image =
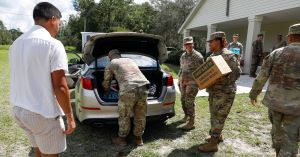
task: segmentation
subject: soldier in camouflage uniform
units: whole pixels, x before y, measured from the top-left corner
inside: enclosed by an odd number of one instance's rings
[[[256,105],[257,97],[261,92],[263,87],[269,78],[269,85],[263,100],[263,104],[269,108],[269,116],[272,126],[271,134],[273,143],[273,148],[275,148],[277,157],[296,157],[298,150],[298,144],[300,137],[300,66],[300,23],[291,26],[289,30],[288,41],[290,45],[275,50],[265,58],[260,72],[255,80],[249,96],[253,105]]]
[[[216,32],[211,34],[209,41],[208,39],[210,50],[212,53],[211,57],[221,55],[225,60],[229,66],[231,68],[232,72],[225,76],[221,78],[213,85],[207,88],[207,92],[209,93],[209,108],[210,112],[211,128],[209,132],[210,137],[206,139],[207,143],[201,144],[198,151],[205,152],[214,152],[218,151],[218,144],[224,140],[221,134],[227,117],[233,104],[236,92],[236,80],[239,78],[241,71],[238,60],[232,52],[224,48],[225,36],[225,32]]]
[[[258,34],[257,36],[257,40],[255,40],[252,44],[252,57],[250,73],[250,77],[254,77],[255,79],[256,75],[257,67],[258,67],[261,60],[261,58],[263,55],[263,41],[262,43],[263,38],[263,34]]]
[[[236,56],[239,61],[242,60],[243,60],[244,56],[243,51],[243,46],[239,41],[238,43],[239,36],[238,34],[234,34],[233,37],[233,42],[229,43],[228,47],[228,51],[229,49],[230,51],[234,49],[238,49],[239,50],[239,54],[236,54]]]
[[[188,37],[184,38],[184,44],[186,51],[181,57],[180,60],[180,64],[179,79],[178,84],[180,88],[181,94],[181,98],[182,108],[184,112],[185,116],[182,121],[183,122],[189,122],[184,126],[181,128],[184,130],[190,130],[196,128],[194,127],[195,113],[195,98],[198,92],[198,87],[192,75],[193,71],[195,71],[198,67],[204,63],[204,60],[202,55],[193,48],[193,38],[191,37]]]
[[[111,62],[105,69],[103,85],[106,94],[109,90],[111,81],[114,75],[118,83],[120,88],[119,93],[119,100],[118,104],[119,120],[118,119],[119,126],[119,130],[118,137],[113,140],[114,143],[120,145],[127,145],[126,138],[130,131],[131,125],[130,116],[133,110],[134,116],[134,132],[136,145],[140,146],[144,144],[143,143],[142,136],[144,132],[146,121],[147,94],[148,96],[147,86],[149,82],[139,69],[135,62],[128,58],[121,58],[121,53],[117,50],[110,50],[108,57],[110,58]]]

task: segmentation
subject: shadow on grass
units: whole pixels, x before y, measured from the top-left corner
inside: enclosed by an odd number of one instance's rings
[[[111,156],[115,157],[115,156],[119,157],[128,156],[133,150],[137,148],[134,144],[134,137],[132,133],[132,128],[130,134],[127,139],[129,145],[124,147],[118,146],[112,143],[112,139],[117,136],[118,128],[118,124],[106,125],[102,127],[97,127],[90,125],[82,124],[78,123],[76,130],[73,134],[67,137],[67,141],[68,145],[67,151],[60,155],[63,157],[73,156],[83,156],[87,157],[88,156],[107,157]],[[186,133],[182,131],[177,128],[180,123],[176,122],[167,125],[162,122],[150,122],[147,123],[145,132],[143,136],[145,145],[159,139],[168,139],[172,140],[182,136]]]
[[[202,153],[198,151],[198,146],[200,145],[195,145],[193,146],[188,149],[175,149],[167,156],[170,157],[191,157],[189,156],[198,157],[213,157],[215,153]]]

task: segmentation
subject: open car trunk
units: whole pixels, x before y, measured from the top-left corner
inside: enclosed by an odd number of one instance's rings
[[[152,69],[154,70],[141,70],[145,77],[149,80],[150,84],[149,89],[148,100],[156,99],[161,96],[163,84],[162,79],[163,81],[163,75],[161,71]],[[104,76],[104,72],[103,70],[101,71],[95,71],[93,74],[96,81],[96,90],[97,90],[100,97],[104,102],[109,102],[109,103],[113,102],[117,102],[119,97],[118,93],[119,87],[117,81],[114,79],[112,80],[109,94],[106,95],[104,94],[102,84]]]
[[[102,85],[104,72],[104,68],[106,67],[109,62],[107,56],[110,50],[117,49],[122,53],[122,57],[127,57],[133,59],[135,63],[139,66],[142,72],[149,81],[150,83],[148,99],[156,99],[160,96],[162,92],[163,82],[163,74],[160,70],[159,63],[163,63],[167,59],[167,55],[166,48],[163,38],[160,36],[143,33],[125,32],[119,33],[108,33],[98,34],[91,37],[89,41],[85,44],[83,58],[86,64],[90,65],[94,63],[95,70],[93,73],[95,80],[96,84],[96,88],[102,101],[111,103],[112,102],[118,102],[118,91],[119,89],[117,81],[113,78],[110,91],[111,92],[107,95],[104,94]]]
[[[83,59],[87,65],[91,64],[96,58],[103,56],[107,56],[110,50],[117,49],[122,52],[137,52],[144,55],[153,57],[154,58],[161,63],[167,60],[168,56],[167,55],[167,49],[164,42],[163,38],[160,36],[143,33],[125,32],[120,32],[116,33],[105,33],[96,35],[91,37],[89,41],[85,45],[83,55]]]

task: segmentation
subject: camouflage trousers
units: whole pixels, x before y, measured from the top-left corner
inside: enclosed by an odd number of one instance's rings
[[[252,56],[251,66],[250,70],[250,74],[253,75],[256,73],[257,69],[258,65],[259,67],[260,61],[260,57],[258,56]]]
[[[182,108],[185,114],[185,115],[193,117],[195,116],[195,98],[198,92],[198,86],[196,85],[186,85],[182,84],[181,86],[180,84],[181,98]]]
[[[133,112],[134,118],[134,130],[133,132],[135,136],[142,136],[144,132],[146,123],[146,116],[147,100],[148,92],[146,86],[142,86],[125,93],[121,95],[120,96],[118,104],[119,120],[118,118],[119,127],[119,131],[118,133],[119,137],[124,137],[128,136],[129,133],[131,128],[131,115]]]
[[[269,109],[269,118],[272,124],[271,136],[272,136],[273,147],[276,151],[278,157],[295,157],[298,153],[298,144],[300,136],[299,137],[300,131],[300,116],[296,116],[288,115],[283,114]]]
[[[210,118],[211,124],[210,135],[214,137],[219,137],[221,134],[225,124],[225,121],[228,115],[229,114],[235,98],[235,92],[230,92],[226,93],[216,92],[217,93],[210,92],[209,95],[209,102]]]

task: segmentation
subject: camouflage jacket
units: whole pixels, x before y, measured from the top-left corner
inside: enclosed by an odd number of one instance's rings
[[[239,42],[233,43],[235,42],[231,42],[228,46],[228,50],[233,49],[231,48],[236,48],[240,49],[240,55],[242,59],[244,55],[243,54],[243,45]]]
[[[252,100],[256,100],[267,80],[270,79],[268,88],[263,100],[263,104],[275,111],[287,114],[294,115],[300,115],[300,43],[293,43],[285,47],[283,47],[275,50],[269,55],[265,58],[260,72],[255,80],[251,91],[249,96]]]
[[[230,68],[231,68],[232,72],[225,76],[223,80],[217,82],[213,85],[208,88],[207,87],[207,92],[212,93],[227,93],[236,92],[236,81],[240,76],[241,71],[239,63],[237,59],[234,54],[230,51],[226,49],[224,49],[219,52],[215,53],[212,53],[211,55],[208,59],[213,56],[215,56],[222,55],[225,60]]]
[[[105,90],[109,90],[113,76],[115,76],[120,88],[119,93],[121,95],[131,90],[144,85],[149,84],[149,82],[139,69],[135,62],[132,60],[128,58],[120,58],[116,59],[113,59],[109,65],[105,68],[104,79],[102,84]]]
[[[258,56],[263,54],[263,42],[260,40],[255,40],[252,44],[252,56]]]
[[[179,76],[179,83],[182,84],[192,85],[196,85],[196,83],[194,79],[192,74],[198,67],[204,63],[204,61],[203,57],[198,51],[194,50],[192,50],[194,51],[190,54],[186,52],[182,54],[181,58],[180,59],[180,68],[178,76]]]

